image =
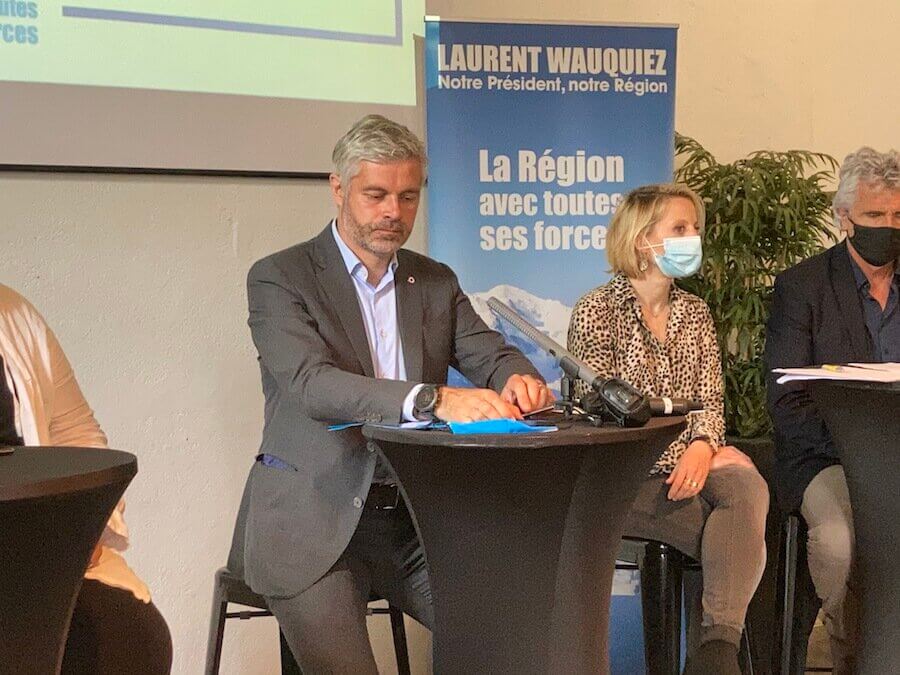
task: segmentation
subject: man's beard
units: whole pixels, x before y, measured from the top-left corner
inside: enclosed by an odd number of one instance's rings
[[[376,255],[392,255],[401,247],[405,240],[405,228],[401,220],[387,221],[383,220],[364,224],[357,221],[353,216],[349,209],[344,206],[343,215],[344,225],[350,238],[359,246],[365,250]],[[376,230],[389,231],[397,236],[389,239],[375,236]]]

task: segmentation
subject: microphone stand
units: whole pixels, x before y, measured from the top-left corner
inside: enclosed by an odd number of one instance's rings
[[[560,383],[560,399],[554,402],[554,407],[560,411],[563,415],[565,420],[570,420],[575,417],[576,403],[573,397],[574,386],[568,375],[563,374]]]
[[[554,409],[561,413],[564,421],[571,421],[582,418],[593,426],[598,427],[611,423],[620,426],[635,426],[624,419],[612,414],[605,402],[597,395],[589,395],[578,401],[574,396],[574,383],[570,377],[564,374],[561,379],[560,390],[560,399],[554,402]]]

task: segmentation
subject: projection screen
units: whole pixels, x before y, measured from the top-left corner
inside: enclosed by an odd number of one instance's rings
[[[424,0],[293,0],[0,0],[0,119],[6,130],[0,161],[6,168],[22,166],[268,173],[316,173],[329,171],[331,145],[353,121],[367,112],[380,112],[421,132],[421,111],[416,108],[416,65],[414,36],[423,34]]]

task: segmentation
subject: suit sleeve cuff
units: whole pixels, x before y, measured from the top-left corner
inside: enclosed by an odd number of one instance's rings
[[[414,386],[407,395],[403,402],[401,422],[417,421],[414,415],[414,404],[416,396],[425,383],[421,383]]]

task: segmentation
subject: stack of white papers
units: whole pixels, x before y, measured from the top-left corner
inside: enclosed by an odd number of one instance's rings
[[[776,369],[772,372],[783,374],[777,381],[779,384],[794,381],[826,379],[835,380],[861,381],[887,383],[900,382],[900,363],[852,363],[843,365],[827,365],[815,367]]]

